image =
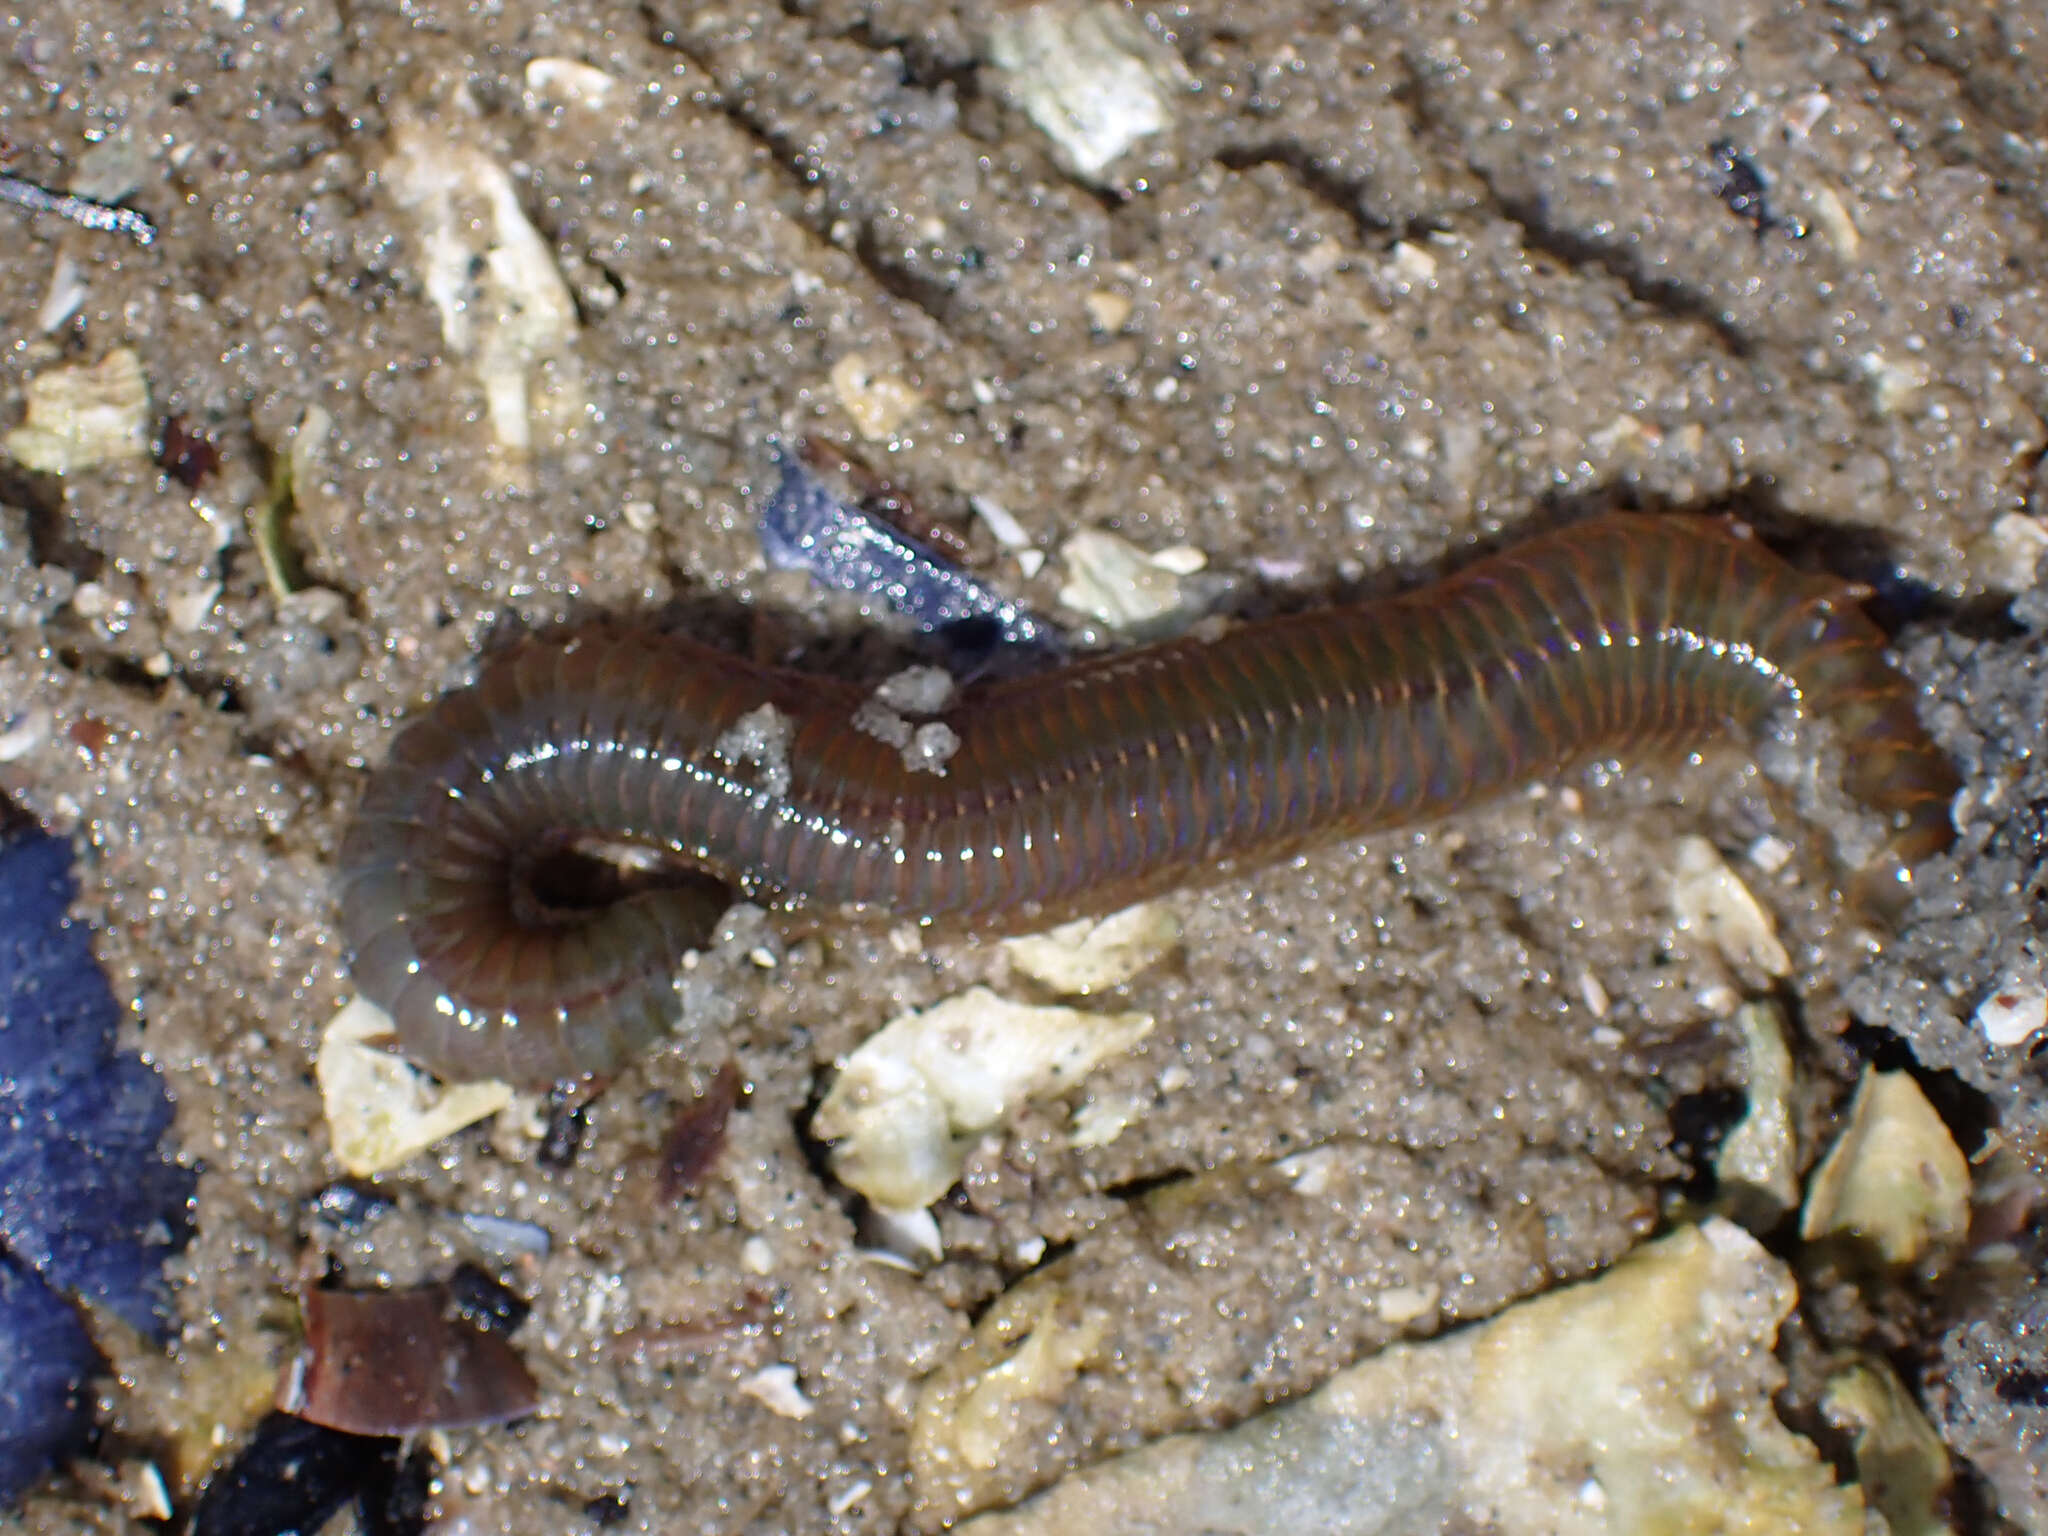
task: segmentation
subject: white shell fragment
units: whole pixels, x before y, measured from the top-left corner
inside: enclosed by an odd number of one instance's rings
[[[488,1081],[451,1085],[436,1093],[427,1077],[400,1058],[367,1042],[392,1034],[391,1017],[366,999],[358,998],[340,1010],[325,1028],[315,1067],[334,1156],[351,1176],[366,1177],[400,1166],[426,1148],[470,1124],[501,1111],[513,1101],[513,1090],[504,1083]]]
[[[222,591],[221,583],[201,577],[188,581],[172,589],[166,596],[163,604],[166,617],[174,632],[189,633],[198,630],[212,611]]]
[[[93,365],[76,364],[49,369],[26,380],[26,412],[23,424],[0,437],[0,449],[28,469],[60,476],[128,458],[145,458],[148,451],[149,391],[139,360],[132,350],[119,347]]]
[[[890,442],[924,410],[924,396],[904,381],[882,369],[863,353],[849,352],[830,369],[829,380],[839,403],[863,439],[875,442]]]
[[[1781,873],[1790,862],[1795,851],[1792,845],[1774,835],[1766,833],[1756,838],[1746,851],[1747,860],[1759,871],[1768,876]]]
[[[1792,1115],[1793,1065],[1780,1009],[1771,1002],[1755,1002],[1737,1009],[1733,1022],[1742,1039],[1748,1105],[1743,1117],[1728,1133],[1714,1162],[1720,1210],[1754,1232],[1763,1233],[1775,1227],[1798,1203],[1797,1148]]]
[[[2005,1049],[2025,1046],[2048,1026],[2048,989],[2038,983],[2013,980],[1998,987],[1979,1004],[1973,1015],[1973,1022],[1990,1044]]]
[[[1434,1312],[1441,1298],[1441,1288],[1433,1282],[1427,1284],[1390,1286],[1375,1293],[1373,1303],[1378,1315],[1393,1326],[1405,1326]]]
[[[507,169],[458,139],[443,124],[461,120],[456,110],[442,118],[401,124],[394,132],[396,151],[381,173],[399,207],[412,219],[420,242],[419,269],[425,289],[439,315],[444,343],[455,356],[469,361],[485,398],[496,444],[518,458],[574,426],[586,400],[574,350],[579,328],[572,296],[546,242],[525,217]]]
[[[1784,1374],[1771,1353],[1776,1331],[1796,1300],[1791,1274],[1737,1226],[1713,1219],[1645,1246],[1602,1277],[1516,1305],[1489,1322],[1424,1343],[1394,1345],[1291,1403],[1228,1430],[1177,1435],[1075,1473],[1020,1507],[961,1522],[959,1536],[1042,1536],[1081,1531],[1202,1531],[1217,1536],[1318,1531],[1486,1530],[1504,1536],[1599,1536],[1648,1531],[1798,1531],[1804,1536],[1865,1536],[1860,1490],[1840,1487],[1812,1445],[1779,1422],[1771,1402]],[[985,1415],[949,1422],[966,1404],[927,1391],[916,1418],[921,1450],[942,1449],[957,1461],[1002,1454],[986,1440]],[[1023,1376],[1036,1330],[1012,1358]],[[1056,1369],[1038,1372],[1040,1391],[1059,1380]],[[1010,1427],[1044,1425],[1011,1411]]]
[[[1100,920],[1084,919],[1065,924],[1044,933],[1007,939],[1001,946],[1012,967],[1063,996],[1083,995],[1121,984],[1156,962],[1179,944],[1182,933],[1177,917],[1166,904],[1146,901]]]
[[[737,1390],[743,1395],[758,1401],[778,1416],[796,1420],[808,1419],[816,1412],[815,1406],[799,1387],[795,1366],[785,1363],[777,1363],[761,1369],[737,1382]]]
[[[1898,415],[1912,408],[1929,381],[1926,366],[1916,360],[1890,357],[1880,348],[1872,348],[1852,359],[1852,366],[1863,375],[1869,386],[1873,403],[1880,416]]]
[[[1181,577],[1203,568],[1207,561],[1200,551],[1182,545],[1152,555],[1118,536],[1102,530],[1084,530],[1065,541],[1060,552],[1070,575],[1058,594],[1060,603],[1121,629],[1147,624],[1174,612],[1184,604]]]
[[[1093,4],[1039,4],[1005,15],[991,30],[987,55],[1002,73],[1009,94],[1034,125],[1052,142],[1057,160],[1079,180],[1097,186],[1114,186],[1110,168],[1139,142],[1171,127],[1174,97],[1188,86],[1188,75],[1180,59],[1146,32],[1126,5],[1113,2]]]
[[[1029,548],[1031,544],[1030,535],[1019,520],[1006,508],[991,497],[977,494],[969,497],[970,506],[988,528],[992,536],[1006,549],[1021,550]]]
[[[1861,235],[1853,214],[1840,194],[1823,180],[1816,179],[1808,191],[1808,200],[1813,212],[1815,225],[1824,238],[1844,257],[1853,259],[1860,251]]]
[[[871,1205],[868,1221],[863,1224],[862,1235],[874,1251],[907,1261],[913,1268],[937,1262],[944,1256],[944,1243],[937,1221],[928,1207],[921,1206],[905,1209]]]
[[[814,1134],[833,1143],[832,1162],[837,1177],[881,1207],[905,1208],[929,1205],[956,1181],[970,1140],[996,1127],[1024,1100],[1078,1081],[1104,1059],[1130,1049],[1152,1029],[1153,1019],[1140,1013],[1095,1014],[1064,1007],[1023,1005],[1009,1001],[984,988],[972,988],[920,1013],[907,1014],[888,1024],[848,1056],[813,1121]]]
[[[1672,879],[1672,904],[1680,929],[1700,933],[1735,967],[1773,978],[1789,975],[1792,960],[1775,934],[1774,923],[1739,877],[1729,868],[1715,847],[1703,837],[1689,836],[1679,841]]]
[[[1067,1140],[1069,1146],[1081,1150],[1103,1147],[1113,1143],[1143,1112],[1145,1105],[1128,1095],[1112,1094],[1091,1098],[1076,1109],[1070,1122]]]
[[[1800,1225],[1803,1240],[1850,1234],[1868,1241],[1889,1264],[1909,1264],[1933,1249],[1959,1241],[1968,1233],[1971,1184],[1968,1162],[1910,1073],[1866,1069],[1852,1101],[1844,1129],[1811,1178]]]
[[[1121,331],[1128,322],[1135,307],[1134,302],[1123,294],[1102,290],[1085,295],[1083,302],[1094,330],[1105,335],[1113,335]]]
[[[52,722],[48,712],[32,708],[15,716],[0,714],[0,763],[13,762],[25,757],[45,742],[50,737]]]
[[[47,336],[55,333],[79,310],[88,295],[89,289],[83,272],[76,261],[66,252],[60,251],[54,263],[46,296],[36,316],[36,327],[40,333]]]
[[[541,57],[530,60],[525,69],[525,87],[537,104],[542,102],[587,108],[602,107],[616,87],[618,81],[601,70],[576,60],[560,57]]]

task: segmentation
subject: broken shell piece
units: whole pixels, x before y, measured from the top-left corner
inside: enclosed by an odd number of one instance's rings
[[[1742,1039],[1747,1108],[1741,1120],[1729,1131],[1714,1162],[1719,1208],[1753,1232],[1766,1233],[1798,1204],[1797,1153],[1791,1110],[1793,1067],[1781,1012],[1775,1004],[1760,1001],[1737,1009],[1733,1022]]]
[[[936,1220],[929,1207],[897,1209],[870,1204],[861,1227],[861,1236],[869,1251],[902,1260],[914,1269],[938,1262],[944,1255],[944,1242]]]
[[[1791,959],[1776,935],[1772,920],[1710,842],[1691,835],[1679,841],[1672,880],[1672,904],[1681,929],[1699,932],[1734,966],[1775,978],[1790,974]]]
[[[1178,1434],[1076,1472],[1024,1504],[954,1526],[961,1536],[1058,1536],[1078,1531],[1201,1531],[1214,1536],[1262,1536],[1273,1531],[1481,1530],[1549,1536],[1658,1531],[1799,1532],[1806,1536],[1865,1536],[1864,1506],[1856,1488],[1840,1488],[1812,1445],[1779,1422],[1771,1398],[1784,1379],[1771,1344],[1797,1297],[1790,1273],[1740,1228],[1714,1218],[1643,1247],[1602,1277],[1518,1304],[1489,1321],[1422,1344],[1396,1344],[1335,1376],[1307,1396],[1224,1431]],[[1043,1321],[1005,1363],[972,1378],[968,1396],[986,1391],[990,1409],[962,1401],[958,1375],[946,1368],[925,1379],[912,1434],[913,1479],[935,1521],[969,1513],[961,1463],[1014,1454],[1020,1435],[1044,1435],[1056,1421],[1022,1392],[996,1398],[1007,1377],[1030,1375],[1039,1328],[1084,1325]],[[1038,1389],[1069,1391],[1057,1335],[1043,1347]]]
[[[2034,982],[2013,981],[1997,988],[1980,1003],[1973,1015],[1975,1025],[1992,1045],[2002,1048],[2022,1046],[2048,1027],[2048,989]]]
[[[412,1290],[357,1293],[309,1289],[301,1294],[306,1346],[281,1388],[278,1407],[307,1421],[355,1435],[392,1436],[505,1422],[532,1414],[538,1402],[538,1386],[513,1346],[497,1335],[479,1329],[455,1315],[449,1286],[437,1284]]]
[[[1151,1030],[1154,1021],[1144,1013],[1096,1014],[1069,1008],[1015,1004],[984,988],[973,988],[927,1009],[895,1019],[848,1056],[812,1123],[813,1134],[835,1143],[831,1161],[837,1177],[878,1205],[900,1209],[929,1205],[957,1180],[968,1142],[1001,1124],[1015,1107],[1038,1094],[1077,1082],[1103,1059],[1130,1049]]]
[[[1100,334],[1111,335],[1120,332],[1127,323],[1134,309],[1134,302],[1126,295],[1104,290],[1097,290],[1084,296],[1083,303],[1089,316],[1091,327]]]
[[[1012,550],[1028,549],[1032,543],[1029,533],[1014,515],[992,497],[976,494],[969,497],[970,506],[988,528],[990,532],[1004,548]]]
[[[1811,1178],[1799,1229],[1806,1241],[1846,1234],[1868,1240],[1888,1264],[1908,1264],[1932,1249],[1961,1241],[1968,1233],[1971,1185],[1968,1162],[1911,1074],[1866,1068],[1849,1109],[1846,1126]]]
[[[1172,126],[1174,96],[1187,87],[1190,76],[1178,57],[1148,34],[1127,6],[1117,3],[1081,4],[1038,4],[1005,16],[992,30],[987,51],[1014,101],[1052,144],[1063,167],[1081,181],[1100,187],[1113,185],[1111,167],[1139,142]]]
[[[1834,1427],[1852,1431],[1857,1477],[1867,1499],[1883,1515],[1890,1536],[1947,1536],[1952,1529],[1941,1513],[1952,1476],[1945,1445],[1891,1367],[1879,1358],[1861,1358],[1830,1376],[1821,1398],[1821,1412]]]
[[[1766,833],[1756,838],[1746,851],[1747,860],[1764,875],[1775,875],[1781,872],[1791,860],[1795,851],[1792,845],[1774,835]]]
[[[1441,1288],[1435,1282],[1419,1285],[1390,1286],[1376,1293],[1372,1301],[1380,1316],[1393,1326],[1402,1327],[1434,1313],[1441,1298]]]
[[[398,1057],[370,1043],[394,1035],[390,1016],[360,997],[343,1008],[327,1026],[315,1066],[334,1156],[350,1174],[363,1178],[399,1166],[439,1140],[506,1107],[514,1097],[509,1085],[488,1081],[453,1085],[436,1094],[426,1076]]]
[[[831,369],[829,378],[836,397],[861,436],[868,441],[888,442],[923,411],[924,395],[899,378],[880,370],[864,353],[854,352],[844,355]]]
[[[1138,627],[1173,613],[1184,604],[1181,577],[1205,566],[1206,557],[1184,545],[1152,555],[1116,535],[1101,530],[1084,530],[1064,542],[1060,552],[1070,574],[1059,594],[1060,603],[1120,628]]]
[[[529,61],[525,70],[525,89],[536,102],[548,102],[586,108],[602,107],[618,83],[611,75],[590,65],[565,57],[539,57]]]
[[[63,475],[128,458],[146,458],[149,451],[149,389],[136,353],[122,347],[108,353],[98,364],[61,366],[33,376],[26,381],[26,412],[23,424],[0,438],[0,449],[31,471]]]
[[[29,710],[17,716],[0,716],[0,763],[13,762],[28,755],[49,738],[52,723],[49,715],[41,710]]]
[[[531,1222],[481,1213],[462,1212],[456,1214],[455,1221],[477,1250],[499,1266],[507,1267],[547,1257],[552,1245],[552,1237],[547,1229]]]
[[[815,1406],[799,1387],[795,1366],[785,1363],[778,1363],[763,1368],[737,1382],[737,1389],[741,1394],[753,1399],[781,1417],[798,1420],[807,1419],[815,1413]]]
[[[323,454],[325,434],[332,428],[332,418],[322,407],[308,406],[292,433],[288,452],[275,456],[264,493],[245,513],[251,539],[275,601],[281,604],[307,585],[302,559],[286,529],[299,503],[298,477],[301,467],[316,473]]]
[[[88,285],[78,263],[67,253],[60,251],[54,264],[47,293],[36,319],[37,330],[44,335],[53,334],[69,320],[82,305],[88,294]]]
[[[1172,910],[1163,903],[1147,901],[1099,920],[1085,919],[1062,925],[1042,934],[1022,936],[1003,941],[1002,949],[1013,967],[1061,995],[1081,995],[1117,985],[1138,974],[1172,950],[1180,942],[1181,928]]]
[[[392,133],[396,151],[383,169],[383,181],[414,225],[420,242],[421,281],[439,316],[443,341],[452,354],[469,361],[486,401],[492,435],[499,446],[522,457],[541,439],[570,430],[582,413],[585,395],[574,349],[579,327],[573,297],[547,242],[526,218],[508,170],[448,130],[460,113],[440,118],[402,124]]]
[[[981,1472],[999,1466],[1020,1428],[1020,1415],[1031,1403],[1056,1401],[1065,1393],[1082,1367],[1095,1357],[1107,1332],[1107,1319],[1091,1312],[1074,1318],[1059,1293],[1051,1290],[1006,1357],[976,1376],[963,1380],[942,1376],[920,1396],[913,1433],[917,1458],[940,1464],[954,1458]]]
[[[198,630],[212,611],[223,589],[219,582],[201,578],[179,585],[165,596],[163,606],[171,628],[176,632],[188,633]]]
[[[1079,1151],[1110,1145],[1142,1114],[1145,1106],[1138,1100],[1126,1094],[1110,1094],[1093,1097],[1076,1109],[1069,1125],[1068,1145]]]
[[[1824,181],[1818,180],[1808,188],[1808,199],[1817,229],[1843,258],[1854,259],[1860,250],[1861,236],[1853,214],[1841,194]]]

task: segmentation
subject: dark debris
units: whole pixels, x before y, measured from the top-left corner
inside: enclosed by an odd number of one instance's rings
[[[1709,150],[1718,178],[1715,193],[1734,215],[1750,222],[1759,239],[1778,222],[1771,212],[1767,198],[1767,181],[1754,163],[1730,140],[1719,140]]]
[[[480,1331],[507,1339],[517,1331],[531,1311],[531,1304],[498,1280],[474,1264],[465,1263],[458,1267],[447,1284],[454,1313]]]
[[[271,1413],[259,1425],[235,1463],[212,1479],[201,1499],[191,1525],[192,1536],[278,1536],[319,1531],[344,1505],[355,1503],[360,1527],[374,1536],[416,1536],[426,1528],[426,1505],[434,1466],[424,1450],[404,1459],[397,1438],[356,1436],[328,1429],[284,1413]]]
[[[154,446],[154,463],[167,475],[189,489],[197,489],[201,483],[218,469],[221,461],[220,450],[209,435],[187,426],[182,417],[171,415],[163,421]]]

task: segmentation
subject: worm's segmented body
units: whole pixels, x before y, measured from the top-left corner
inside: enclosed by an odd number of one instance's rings
[[[1182,640],[967,690],[943,716],[960,743],[939,777],[853,723],[867,689],[747,662],[674,636],[610,625],[518,644],[402,731],[343,848],[343,922],[362,992],[392,1013],[407,1053],[440,1074],[533,1084],[616,1068],[673,1024],[678,955],[706,929],[703,896],[653,890],[569,919],[521,909],[517,873],[534,851],[575,837],[641,843],[677,853],[769,905],[854,906],[1013,931],[1127,901],[1328,838],[1426,820],[1596,755],[1695,743],[1728,729],[1754,730],[1784,708],[1830,717],[1845,746],[1847,790],[1890,822],[1890,841],[1868,879],[1893,882],[1949,841],[1954,771],[1917,723],[1914,688],[1886,664],[1884,635],[1835,581],[1800,573],[1722,522],[1613,514],[1516,545],[1437,584],[1387,600],[1247,624],[1213,641]],[[729,731],[766,703],[787,722],[786,778],[733,750]]]

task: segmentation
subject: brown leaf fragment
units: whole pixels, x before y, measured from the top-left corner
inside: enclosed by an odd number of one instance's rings
[[[310,1288],[301,1293],[306,1346],[281,1387],[279,1407],[301,1418],[346,1433],[379,1436],[405,1435],[428,1429],[456,1429],[510,1421],[532,1413],[538,1402],[538,1386],[516,1350],[501,1337],[480,1330],[456,1315],[449,1286],[438,1284],[402,1291],[351,1292]]]
[[[739,1098],[740,1082],[736,1066],[728,1059],[702,1093],[679,1111],[663,1143],[660,1164],[660,1187],[662,1196],[670,1201],[695,1191],[720,1156],[726,1143],[729,1117]]]

